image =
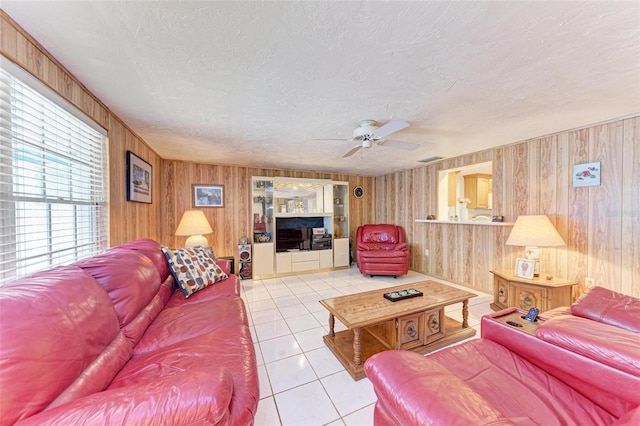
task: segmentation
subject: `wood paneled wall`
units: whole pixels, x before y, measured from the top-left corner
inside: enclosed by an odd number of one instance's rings
[[[210,239],[217,252],[225,254],[235,254],[239,237],[250,236],[251,230],[250,201],[250,184],[252,175],[322,178],[349,182],[351,190],[358,185],[364,187],[365,195],[361,200],[351,196],[350,205],[350,234],[354,234],[357,226],[362,223],[375,221],[375,201],[374,178],[306,171],[282,170],[210,165],[172,161],[165,161],[155,152],[34,39],[4,12],[0,9],[0,53],[29,72],[92,118],[107,131],[109,140],[110,208],[110,245],[116,245],[139,238],[151,238],[168,245],[178,246],[184,242],[184,238],[175,238],[174,233],[183,212],[191,207],[191,185],[195,183],[225,184],[225,208],[204,210],[216,231]],[[126,202],[126,150],[132,151],[153,166],[153,204]]]
[[[160,186],[161,158],[84,86],[34,39],[7,15],[4,11],[0,10],[0,53],[29,72],[82,111],[106,130],[109,140],[110,198],[110,245],[116,245],[139,238],[147,237],[159,240],[161,232],[160,209],[161,188]],[[153,204],[145,204],[126,201],[126,150],[130,150],[153,166]]]
[[[226,165],[214,165],[177,161],[165,160],[162,167],[163,171],[162,182],[163,191],[162,210],[163,223],[161,240],[172,247],[179,247],[184,245],[186,237],[176,237],[174,233],[184,211],[192,208],[192,184],[209,184],[224,185],[224,208],[202,208],[214,230],[213,234],[207,236],[217,255],[236,255],[238,241],[242,236],[251,239],[253,218],[251,214],[251,176],[278,176],[304,178],[329,179],[348,182],[351,190],[349,201],[349,220],[350,236],[354,236],[358,224],[375,222],[375,178],[351,175],[277,169],[252,168]],[[353,189],[357,186],[362,186],[365,195],[360,199],[353,197]]]
[[[0,9],[0,53],[21,66],[88,115],[107,130],[109,136],[111,245],[116,245],[138,238],[149,237],[168,245],[178,246],[183,242],[173,234],[183,211],[191,207],[191,183],[225,184],[225,208],[204,210],[216,231],[211,241],[219,254],[234,254],[239,237],[250,235],[250,179],[252,175],[324,178],[349,182],[351,190],[357,185],[364,187],[365,195],[361,200],[350,196],[350,236],[359,224],[391,222],[404,226],[412,251],[412,269],[446,278],[485,291],[491,291],[491,268],[511,268],[522,249],[504,246],[510,228],[484,226],[423,223],[414,220],[436,212],[438,170],[493,160],[493,201],[495,214],[502,214],[508,222],[523,214],[547,214],[567,243],[567,248],[542,249],[543,270],[584,283],[584,277],[594,277],[597,284],[628,294],[640,296],[640,140],[640,118],[636,117],[562,133],[446,160],[419,168],[375,178],[336,174],[189,163],[163,160],[66,69],[4,12]],[[153,205],[126,201],[125,153],[131,150],[153,166]],[[602,168],[602,185],[597,187],[572,188],[572,165],[601,160]],[[423,256],[425,247],[430,250],[430,257]]]
[[[438,171],[485,161],[493,161],[493,196],[494,214],[505,215],[505,221],[514,221],[521,214],[547,214],[567,244],[566,248],[541,248],[541,272],[576,280],[582,285],[578,292],[583,292],[584,277],[595,277],[596,284],[640,298],[640,172],[640,117],[633,117],[526,141],[443,161],[415,169],[391,174],[376,179],[377,198],[386,202],[378,203],[376,215],[379,222],[389,222],[404,226],[412,251],[411,269],[442,277],[488,292],[492,291],[491,269],[513,267],[516,258],[523,256],[523,248],[504,246],[510,230],[506,227],[431,223],[416,223],[415,219],[425,218],[429,214],[436,214]],[[572,184],[572,165],[601,161],[601,186],[576,188]],[[430,249],[430,256],[424,256],[424,249]]]

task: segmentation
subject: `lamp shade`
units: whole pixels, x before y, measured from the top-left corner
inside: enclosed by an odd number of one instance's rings
[[[553,247],[563,246],[567,245],[546,215],[525,215],[518,217],[505,244],[512,246],[524,246]]]
[[[176,231],[175,235],[180,236],[188,236],[208,234],[214,232],[210,225],[202,210],[189,210],[185,211]]]

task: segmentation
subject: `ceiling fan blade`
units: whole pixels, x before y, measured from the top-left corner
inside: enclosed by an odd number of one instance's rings
[[[421,145],[414,143],[401,141],[389,140],[385,140],[380,142],[379,141],[379,145],[382,145],[394,148],[397,148],[407,150],[412,150],[416,149]]]
[[[374,139],[379,139],[398,131],[403,129],[409,126],[408,122],[401,120],[392,120],[374,131],[373,134]]]
[[[362,148],[362,145],[357,145],[344,155],[343,158],[349,157],[356,153],[356,152]]]
[[[340,138],[313,138],[310,140],[316,140],[333,141],[350,141],[353,139],[349,138],[344,138],[338,139]]]

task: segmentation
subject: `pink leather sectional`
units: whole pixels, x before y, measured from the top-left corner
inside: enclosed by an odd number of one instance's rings
[[[148,238],[115,247],[102,254],[69,266],[55,268],[0,286],[0,424],[38,425],[121,424],[195,424],[252,425],[259,398],[258,377],[254,349],[237,276],[233,275],[186,298],[175,286],[159,244]],[[228,262],[220,261],[219,265],[228,272]]]
[[[375,425],[640,425],[640,300],[597,286],[570,307],[551,311],[543,318],[534,333],[527,333],[499,319],[517,311],[514,307],[482,317],[480,338],[424,356],[404,351],[387,351],[371,357],[365,364],[365,372],[373,384],[378,399],[374,413]]]

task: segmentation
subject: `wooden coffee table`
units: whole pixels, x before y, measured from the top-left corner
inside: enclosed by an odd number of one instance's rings
[[[397,349],[426,353],[475,335],[475,329],[468,327],[468,299],[476,296],[476,294],[432,281],[425,281],[323,300],[319,301],[329,312],[329,333],[323,337],[325,343],[340,361],[355,380],[365,377],[363,365],[368,358],[376,353],[386,350]],[[413,288],[422,292],[423,296],[406,299],[393,302],[384,298],[384,293],[401,290]],[[462,323],[445,316],[444,311],[445,307],[462,301]],[[335,318],[347,327],[347,331],[334,332]]]

